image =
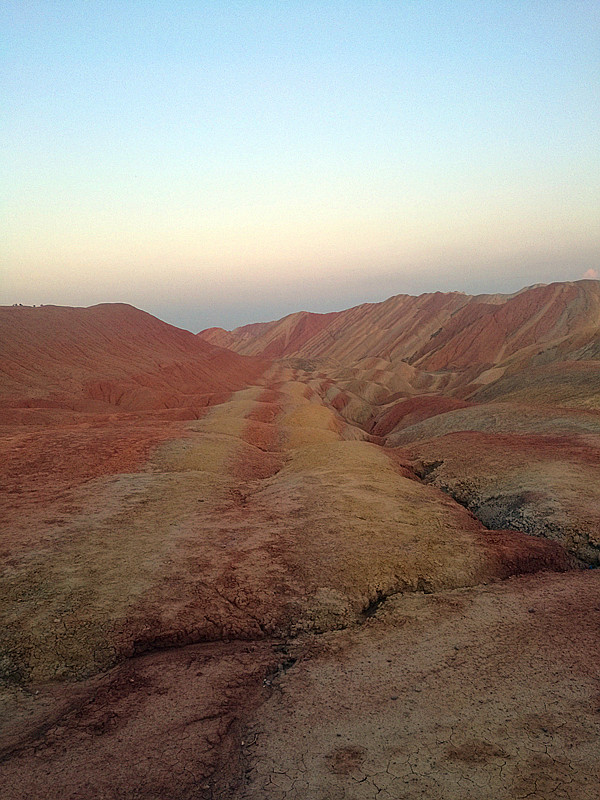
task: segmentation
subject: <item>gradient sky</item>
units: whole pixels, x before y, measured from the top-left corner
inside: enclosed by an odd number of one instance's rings
[[[532,283],[576,279],[600,266],[600,2],[582,0],[493,2],[309,1],[121,2],[1,1],[0,6],[3,123],[1,133],[1,303],[87,305],[99,302],[126,301],[193,331],[212,325],[234,326],[299,310],[332,310],[401,293],[456,289],[469,292],[512,291]]]

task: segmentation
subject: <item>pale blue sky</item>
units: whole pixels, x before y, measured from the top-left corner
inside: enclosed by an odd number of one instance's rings
[[[0,2],[2,33],[2,302],[81,304],[128,301],[183,327],[232,326],[301,309],[330,310],[399,293],[456,289],[470,292],[512,290],[534,282],[577,278],[600,265],[600,4],[596,2],[391,2],[161,2]]]

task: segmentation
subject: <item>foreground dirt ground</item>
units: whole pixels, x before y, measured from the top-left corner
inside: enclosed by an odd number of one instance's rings
[[[103,677],[71,687],[67,695],[54,687],[12,695],[5,706],[6,718],[21,721],[12,741],[5,730],[6,758],[2,766],[2,796],[14,800],[27,797],[188,798],[359,800],[366,798],[472,800],[531,798],[535,800],[595,800],[600,779],[598,740],[600,721],[600,573],[527,575],[491,585],[429,594],[416,593],[393,596],[362,624],[318,637],[301,637],[289,646],[274,643],[190,645],[130,660]]]
[[[361,629],[327,634],[311,646],[309,653],[277,680],[272,695],[249,724],[244,737],[245,781],[235,798],[347,800],[413,800],[559,799],[594,800],[600,784],[599,747],[600,719],[600,573],[591,571],[582,574],[522,576],[489,586],[443,592],[433,595],[412,594],[393,597]]]
[[[513,531],[490,531],[447,494],[417,478],[408,451],[384,448],[363,430],[347,422],[324,399],[331,381],[275,366],[260,386],[241,390],[194,421],[107,420],[45,432],[43,438],[5,429],[6,521],[2,543],[9,560],[2,576],[3,666],[0,790],[8,800],[36,797],[81,799],[291,798],[569,798],[594,798],[599,750],[600,573],[582,567],[560,544]],[[114,469],[102,453],[112,448],[121,453]],[[43,460],[32,446],[54,441]]]

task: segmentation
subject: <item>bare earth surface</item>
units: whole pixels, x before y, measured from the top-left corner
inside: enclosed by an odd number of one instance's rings
[[[540,575],[514,578],[500,584],[428,595],[417,594],[393,597],[361,630],[328,634],[312,647],[311,654],[278,680],[271,697],[248,726],[243,753],[246,765],[245,781],[236,798],[317,798],[324,800],[391,798],[460,800],[574,798],[592,800],[597,797],[600,775],[598,740],[600,720],[600,574],[591,571],[577,576]]]
[[[301,315],[228,333],[215,330],[196,337],[124,305],[88,309],[0,309],[0,483],[0,797],[15,800],[273,798],[323,800],[376,798],[519,798],[575,800],[597,797],[600,730],[600,504],[600,405],[596,388],[600,294],[595,281],[528,289],[514,296],[433,295],[390,300],[331,315]]]

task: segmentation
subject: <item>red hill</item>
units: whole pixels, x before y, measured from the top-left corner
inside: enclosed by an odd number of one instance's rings
[[[190,333],[163,322],[147,313],[125,304],[103,304],[87,308],[47,306],[39,307],[0,307],[0,404],[13,407],[47,407],[98,410],[114,407],[128,411],[151,410],[208,404],[213,395],[222,395],[246,385],[260,375],[265,365],[264,361],[245,357],[215,346]]]

